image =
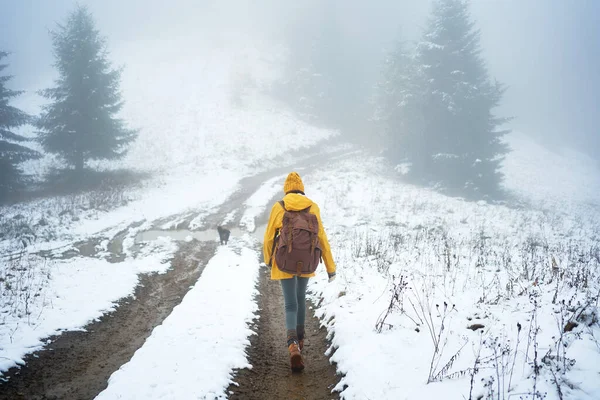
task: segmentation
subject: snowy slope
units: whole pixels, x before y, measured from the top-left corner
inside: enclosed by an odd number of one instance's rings
[[[269,159],[285,153],[286,149],[313,145],[315,141],[329,137],[333,132],[316,128],[300,121],[285,107],[261,94],[270,84],[279,71],[278,48],[258,42],[247,44],[245,39],[238,43],[230,43],[220,48],[209,42],[196,42],[192,53],[157,54],[153,53],[127,60],[128,67],[123,75],[123,90],[127,100],[123,114],[133,126],[141,127],[141,134],[124,163],[128,166],[149,170],[165,169],[177,174],[178,166],[192,166],[200,169],[215,162],[229,169],[244,164]],[[271,59],[265,58],[265,54],[272,54]],[[141,46],[135,42],[132,47]],[[131,53],[126,48],[123,53]]]
[[[515,132],[507,136],[507,142],[511,149],[502,167],[502,171],[506,176],[505,187],[523,199],[527,200],[537,207],[548,207],[556,210],[562,209],[572,212],[590,213],[600,204],[600,184],[599,173],[600,165],[588,155],[571,149],[549,149],[520,133]]]
[[[512,207],[467,202],[390,179],[384,161],[366,156],[330,165],[304,179],[312,198],[319,203],[338,267],[338,279],[329,285],[323,270],[310,285],[318,314],[329,331],[335,353],[332,358],[344,376],[337,388],[344,399],[435,399],[494,398],[512,395],[533,399],[536,391],[548,399],[594,399],[600,397],[596,366],[600,363],[598,295],[600,288],[600,217],[596,214],[580,214],[590,206],[586,189],[577,187],[567,192],[553,193],[552,209]],[[526,182],[544,182],[531,174],[547,171],[542,165],[519,171],[515,166],[537,157],[556,166],[561,161],[528,151],[524,160],[517,155],[510,161],[509,187],[521,188],[520,195],[537,194],[538,187]],[[572,159],[572,172],[588,167]],[[526,201],[540,207],[539,198],[527,196]],[[569,321],[578,323],[572,331],[563,332]],[[600,182],[597,169],[588,182]],[[466,328],[474,324],[484,325],[476,331]],[[556,381],[561,386],[562,398],[558,394]]]

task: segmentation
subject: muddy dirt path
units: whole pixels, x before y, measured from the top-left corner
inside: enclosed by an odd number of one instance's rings
[[[331,391],[339,381],[335,366],[330,363],[329,357],[325,355],[328,346],[326,329],[321,327],[311,308],[311,304],[307,302],[305,329],[305,345],[303,352],[306,369],[300,373],[292,373],[289,364],[289,356],[286,344],[284,302],[280,282],[270,280],[270,270],[266,267],[262,267],[258,283],[258,294],[259,318],[253,329],[257,334],[250,338],[250,345],[247,352],[252,369],[244,369],[235,372],[234,383],[228,387],[229,399],[284,400],[318,400],[339,399],[338,394]],[[282,195],[276,195],[256,221],[258,235],[262,237],[262,231],[268,221],[271,205],[280,199]],[[317,164],[308,164],[301,174],[309,173]],[[272,171],[272,177],[290,170]],[[261,176],[258,180],[265,181],[271,177]],[[258,250],[262,261],[262,246]],[[262,238],[258,239],[262,245]]]
[[[228,388],[230,399],[261,399],[279,399],[326,400],[340,398],[332,390],[339,381],[335,365],[330,364],[329,358],[325,355],[328,345],[326,338],[326,330],[319,327],[319,322],[307,303],[306,335],[303,355],[305,362],[305,370],[300,373],[292,373],[289,364],[289,357],[286,345],[286,336],[283,297],[279,281],[270,281],[270,274],[267,268],[262,268],[259,280],[259,293],[258,302],[260,313],[256,328],[257,335],[251,336],[251,344],[247,351],[252,369],[239,370],[234,378],[235,383]]]
[[[133,354],[144,342],[155,327],[161,324],[197,280],[206,264],[216,249],[216,243],[194,242],[182,244],[172,263],[172,267],[166,274],[142,275],[134,299],[128,298],[121,301],[115,312],[105,315],[97,322],[92,323],[85,327],[86,332],[67,332],[59,336],[50,338],[52,343],[45,349],[25,358],[26,365],[19,369],[13,368],[7,374],[8,382],[0,384],[0,399],[48,400],[53,399],[92,399],[106,388],[109,376],[122,365],[130,360]]]

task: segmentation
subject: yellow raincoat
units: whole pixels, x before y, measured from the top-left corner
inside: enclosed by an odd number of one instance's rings
[[[299,211],[310,207],[309,212],[317,217],[319,224],[319,231],[318,236],[323,251],[322,256],[324,262],[328,273],[331,274],[335,273],[336,267],[332,255],[331,250],[320,216],[320,210],[317,204],[305,196],[297,193],[288,193],[283,199],[286,209],[292,211]],[[285,211],[281,205],[277,201],[272,208],[270,215],[268,224],[265,232],[263,250],[265,263],[268,265],[271,260],[271,256],[276,232],[282,228],[283,216]],[[271,279],[275,280],[288,279],[293,277],[293,275],[283,272],[277,267],[274,255],[271,267]],[[316,274],[304,274],[300,277],[312,277]]]

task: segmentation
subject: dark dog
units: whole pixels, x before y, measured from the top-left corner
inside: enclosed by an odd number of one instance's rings
[[[230,230],[227,229],[222,227],[223,226],[218,226],[217,228],[219,235],[220,239],[220,243],[226,245],[228,241],[230,234]]]

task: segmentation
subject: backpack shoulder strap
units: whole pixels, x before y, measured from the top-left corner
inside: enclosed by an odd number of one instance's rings
[[[282,207],[284,210],[284,211],[288,211],[287,210],[285,206],[285,204],[283,200],[282,200],[278,202]]]

